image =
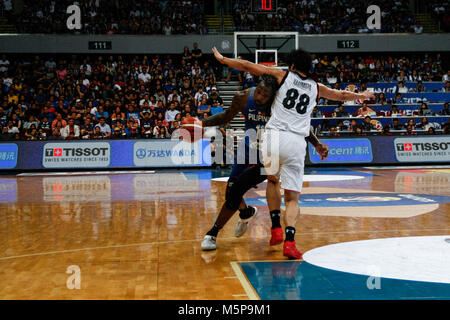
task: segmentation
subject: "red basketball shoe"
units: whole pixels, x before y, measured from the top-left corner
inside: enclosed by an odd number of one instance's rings
[[[277,245],[282,243],[284,239],[283,231],[281,227],[279,228],[277,228],[271,229],[271,233],[270,246],[272,246]]]
[[[286,241],[284,242],[283,251],[283,255],[289,258],[290,259],[302,259],[302,254],[301,252],[297,250],[296,246],[295,241]]]

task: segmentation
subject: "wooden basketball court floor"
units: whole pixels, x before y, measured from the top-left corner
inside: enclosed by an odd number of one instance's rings
[[[217,251],[204,253],[200,247],[201,240],[212,225],[224,200],[225,183],[213,179],[227,176],[230,171],[199,170],[142,172],[98,172],[69,174],[0,175],[0,299],[214,299],[236,300],[282,298],[300,299],[307,286],[314,286],[314,281],[308,281],[308,273],[302,273],[303,281],[291,281],[302,261],[286,261],[282,254],[282,245],[269,247],[270,221],[264,200],[265,182],[245,195],[249,203],[258,206],[259,213],[250,223],[248,232],[241,238],[234,237],[234,229],[238,218],[236,214],[219,234]],[[353,241],[391,238],[414,239],[418,236],[446,236],[450,239],[450,166],[425,168],[409,167],[387,168],[361,168],[307,169],[302,197],[301,215],[297,225],[296,241],[299,249],[305,253],[316,248]],[[433,276],[448,278],[449,268],[447,273],[437,270]],[[272,264],[272,269],[260,269],[259,262]],[[390,261],[387,257],[379,260],[381,268]],[[450,284],[444,281],[444,290],[448,290]],[[326,295],[315,298],[334,298]],[[348,258],[355,252],[348,250]]]

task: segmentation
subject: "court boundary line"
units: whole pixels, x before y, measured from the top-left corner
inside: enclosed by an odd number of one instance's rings
[[[80,176],[103,175],[111,175],[134,174],[154,174],[157,172],[154,170],[147,170],[139,171],[133,170],[135,171],[85,171],[63,172],[41,172],[33,173],[35,172],[15,174],[16,177],[41,177],[39,176],[46,177],[46,176],[53,177],[65,177]]]
[[[261,300],[261,299],[243,271],[241,265],[240,267],[239,261],[231,261],[230,264],[240,283],[246,293],[246,294],[250,300]]]
[[[143,246],[150,245],[158,245],[188,242],[201,242],[203,239],[188,239],[184,240],[162,241],[149,242],[126,244],[119,244],[107,246],[91,247],[72,249],[51,251],[26,254],[12,256],[0,257],[0,262],[19,258],[23,258],[56,254],[70,253],[93,250],[122,248]],[[397,232],[400,230],[356,230],[352,231],[338,231],[316,232],[303,232],[297,236],[302,236],[314,234],[316,235],[337,234],[348,234],[361,233],[365,234],[370,233],[382,233]],[[450,226],[446,228],[426,229],[415,229],[401,230],[404,232],[413,232],[420,231],[424,232],[450,230]],[[256,260],[252,261],[237,261],[240,262],[271,262],[286,261],[284,260]],[[225,241],[236,240],[236,237],[230,237],[226,238],[221,238],[221,241]],[[268,239],[268,237],[254,238],[257,239]]]
[[[49,255],[56,254],[71,253],[84,251],[104,249],[112,249],[119,248],[134,247],[150,245],[155,245],[176,243],[191,242],[200,242],[203,238],[201,239],[189,239],[183,240],[163,241],[147,242],[141,243],[123,244],[119,244],[107,246],[90,247],[73,249],[61,250],[52,251],[35,253],[26,254],[13,256],[0,257],[0,261],[4,261],[19,258],[24,258],[28,257]],[[234,237],[227,238],[223,238],[220,240],[228,240],[237,239]]]
[[[375,170],[397,170],[406,169],[404,170],[411,169],[449,169],[450,167],[449,165],[435,165],[423,166],[417,165],[413,165],[411,166],[375,166],[363,167],[364,169]]]

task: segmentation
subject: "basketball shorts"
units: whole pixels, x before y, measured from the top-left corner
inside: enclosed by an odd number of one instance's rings
[[[279,131],[266,129],[264,133],[262,144],[262,155],[265,168],[267,175],[273,175],[280,179],[281,187],[284,189],[298,192],[302,192],[303,177],[307,143],[304,136],[288,131]]]

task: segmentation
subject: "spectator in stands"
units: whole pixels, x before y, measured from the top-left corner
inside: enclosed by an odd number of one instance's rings
[[[57,113],[56,115],[56,119],[52,121],[52,122],[51,126],[53,130],[59,123],[60,125],[60,127],[65,127],[67,125],[67,121],[63,119],[61,113]]]
[[[349,117],[349,114],[347,110],[346,111],[344,105],[340,104],[342,105],[339,105],[337,109],[336,108],[334,116],[337,117]]]
[[[75,124],[75,120],[74,119],[70,119],[69,118],[68,123],[61,131],[61,134],[62,138],[66,140],[69,139],[78,139],[80,136],[80,128],[79,126]],[[74,136],[70,137],[70,135],[71,134]]]
[[[427,134],[430,135],[434,135],[436,134],[435,129],[434,127],[430,126],[427,131]]]
[[[111,127],[106,123],[106,119],[105,117],[101,117],[99,120],[99,123],[95,125],[94,130],[94,137],[97,136],[98,136],[96,127],[97,128],[101,129],[100,130],[101,135],[105,138],[109,138],[111,135]]]
[[[411,92],[422,93],[420,92],[425,92],[428,90],[423,86],[423,82],[422,81],[418,81],[415,89],[411,90]]]
[[[383,127],[382,131],[382,135],[391,135],[394,133],[390,132],[390,126],[387,124],[386,123]]]
[[[216,103],[218,102],[213,102],[213,106],[212,104],[210,111],[211,115],[215,115],[215,114],[224,112],[224,110],[221,106]]]
[[[111,137],[113,139],[119,139],[124,137],[125,136],[126,136],[123,125],[121,121],[115,121],[114,123],[113,121]]]
[[[408,92],[408,88],[404,86],[404,82],[403,81],[399,81],[398,84],[397,89],[396,87],[396,92],[394,93],[406,93]]]
[[[341,135],[337,132],[336,127],[332,126],[331,128],[330,126],[329,133],[328,135],[331,136],[339,136]]]
[[[419,108],[418,111],[418,115],[422,116],[431,115],[433,114],[432,110],[428,108],[428,106],[424,101]]]
[[[406,128],[406,132],[402,134],[405,135],[417,135],[417,132],[413,131],[414,130],[414,126],[410,125],[407,125]]]
[[[51,124],[47,117],[45,115],[42,119],[42,120],[39,125],[39,129],[43,129],[42,130],[45,135],[46,136],[50,136],[51,132]]]
[[[174,121],[177,114],[181,112],[180,111],[175,109],[175,103],[173,102],[172,101],[169,105],[169,110],[166,111],[165,116],[166,121],[169,122]]]
[[[395,103],[400,104],[404,103],[404,101],[401,93],[397,93],[396,92],[395,97],[392,102]]]
[[[224,107],[223,100],[219,95],[219,94],[216,87],[214,87],[213,86],[212,91],[208,100],[208,104],[211,105],[214,103],[217,103],[218,106]]]
[[[203,54],[201,49],[198,48],[198,44],[196,41],[193,45],[193,48],[191,52],[192,56],[192,60],[195,62],[196,61],[199,63],[203,62],[202,61]]]
[[[355,134],[358,135],[366,135],[366,134],[363,130],[361,126],[357,126],[355,130]]]
[[[414,129],[416,128],[416,124],[414,119],[413,118],[409,118],[411,119],[408,119],[407,123],[404,126],[406,130],[408,126],[410,126]]]
[[[362,126],[362,129],[365,131],[370,131],[375,129],[373,125],[372,120],[370,116],[365,116]]]
[[[164,106],[166,103],[166,98],[162,89],[159,89],[155,95],[154,95],[157,102],[160,101],[161,101]]]
[[[257,86],[256,85],[255,77],[250,73],[249,72],[245,72],[243,78],[244,76],[244,81],[243,88],[245,89],[253,87]]]
[[[205,113],[208,117],[209,116],[211,111],[211,107],[207,102],[206,98],[203,98],[199,104],[197,108],[197,113],[199,117],[199,118],[203,118]]]
[[[388,116],[391,117],[401,116],[404,114],[399,110],[397,105],[392,105],[390,110],[388,112]]]
[[[24,134],[25,139],[29,141],[32,140],[38,140],[39,136],[39,134],[37,130],[35,125],[33,124],[32,124],[29,129],[26,130]]]
[[[151,138],[152,136],[153,129],[154,125],[154,121],[151,117],[149,112],[145,112],[144,115],[143,119],[141,123],[141,136],[144,138]]]
[[[5,54],[3,54],[1,59],[0,60],[0,73],[7,72],[8,72],[9,66],[10,66],[10,62],[7,58]]]
[[[420,129],[426,131],[428,130],[428,128],[433,126],[434,125],[430,124],[427,117],[424,117],[422,118],[420,123],[416,125],[416,129]]]
[[[147,83],[151,80],[151,76],[148,72],[147,67],[143,67],[141,72],[138,77],[139,81],[143,81],[141,82],[145,84]]]
[[[2,126],[0,123],[0,140],[12,140],[13,136],[13,134],[8,132],[8,127],[6,126]]]
[[[446,123],[442,126],[442,134],[447,135],[445,134],[450,134],[450,118],[449,118]]]
[[[94,131],[92,135],[91,139],[104,139],[106,137],[104,132],[103,134],[101,131],[101,128],[99,126],[95,126],[94,129]]]
[[[23,127],[23,129],[28,130],[30,129],[31,125],[35,125],[33,126],[37,129],[39,127],[39,123],[33,114],[28,117],[28,120],[24,122]]]
[[[372,116],[376,115],[376,112],[374,110],[367,106],[367,103],[364,102],[360,108],[359,108],[354,112],[353,116],[359,117],[363,117],[368,116],[366,115]]]
[[[94,132],[94,124],[93,124],[90,116],[86,116],[83,123],[80,128],[80,136],[84,139],[86,139],[91,138]]]
[[[386,97],[385,93],[381,92],[377,97],[377,99],[376,103],[382,105],[386,105],[387,103]]]
[[[443,109],[439,111],[439,115],[445,115],[450,116],[450,114],[449,103],[447,102],[445,103],[444,104]]]
[[[450,81],[446,81],[445,85],[442,89],[442,92],[447,93],[449,93],[450,91]]]
[[[103,117],[103,118],[108,119],[109,117],[109,113],[106,111],[104,109],[102,105],[100,105],[99,107],[98,105],[98,110],[95,115],[96,118],[99,119]]]
[[[132,118],[130,118],[125,129],[125,133],[127,138],[137,138],[139,135],[139,126],[137,122],[137,121]]]
[[[400,123],[399,119],[398,118],[394,118],[392,121],[391,128],[393,130],[403,130],[404,128]]]

